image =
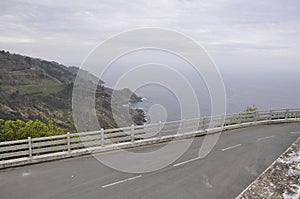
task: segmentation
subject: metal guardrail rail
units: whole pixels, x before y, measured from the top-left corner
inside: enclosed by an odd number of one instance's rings
[[[208,133],[212,129],[230,129],[229,127],[239,128],[249,124],[253,125],[264,124],[270,122],[279,122],[300,121],[300,109],[282,109],[280,110],[257,111],[250,113],[239,113],[199,118],[179,121],[174,121],[163,123],[150,124],[141,126],[134,126],[112,129],[102,129],[98,131],[77,133],[46,137],[34,138],[30,138],[22,140],[0,142],[0,163],[8,160],[12,160],[22,158],[32,158],[44,155],[50,155],[60,152],[64,152],[70,156],[75,152],[79,150],[93,148],[103,148],[117,144],[125,143],[127,147],[137,146],[135,144],[142,141],[152,140],[152,143],[155,142],[165,141],[176,138],[177,139],[188,137],[187,134],[191,136],[204,135]],[[196,132],[194,129],[197,127]]]

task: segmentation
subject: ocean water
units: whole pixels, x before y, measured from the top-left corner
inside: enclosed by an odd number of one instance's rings
[[[245,110],[247,106],[255,106],[261,110],[292,108],[300,108],[300,80],[297,73],[296,74],[291,71],[290,73],[267,76],[262,75],[250,76],[243,74],[235,75],[237,74],[227,74],[222,76],[223,78],[226,91],[226,107],[227,113],[232,113],[241,112]],[[179,120],[181,115],[179,98],[178,100],[175,95],[168,90],[155,86],[150,86],[137,90],[137,94],[145,98],[142,102],[132,105],[135,108],[143,108],[148,114],[154,104],[160,104],[166,109],[167,115],[167,121]],[[205,87],[200,82],[203,80],[199,80],[199,84],[194,86],[199,100],[200,112],[201,116],[206,116],[211,115],[211,105],[209,93]],[[154,121],[165,119],[159,115],[161,113],[158,109],[157,112],[151,111]],[[193,80],[193,85],[196,84],[197,80]]]
[[[241,112],[245,110],[247,106],[255,105],[259,109],[263,110],[289,108],[300,108],[300,68],[284,67],[271,70],[263,67],[260,69],[251,70],[251,68],[241,68],[237,70],[230,69],[220,66],[219,70],[224,83],[226,95],[226,112],[229,113]],[[197,102],[200,116],[207,116],[211,115],[211,98],[204,80],[188,63],[175,56],[162,53],[152,52],[146,56],[145,54],[137,53],[121,58],[114,63],[110,65],[102,78],[110,88],[115,86],[116,82],[136,67],[146,63],[158,63],[172,67],[189,82],[197,97]],[[147,82],[136,89],[137,87],[129,88],[145,99],[137,104],[130,104],[134,108],[142,108],[147,114],[147,118],[148,122],[168,121],[181,120],[183,114],[181,108],[182,99],[180,99],[179,95],[171,89],[177,86],[184,92],[186,88],[180,88],[182,79],[179,77],[173,81],[175,85],[162,85]],[[171,78],[170,73],[161,71],[145,72],[136,73],[132,78],[147,79],[155,79],[159,76],[166,79]],[[198,108],[195,104],[189,104],[190,110]],[[191,114],[190,118],[194,118],[194,114]]]

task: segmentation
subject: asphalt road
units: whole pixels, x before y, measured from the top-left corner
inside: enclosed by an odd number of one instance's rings
[[[279,156],[283,153],[300,134],[300,125],[296,124],[278,124],[253,127],[223,132],[217,144],[211,153],[206,157],[202,159],[197,158],[200,145],[203,141],[203,137],[196,138],[188,151],[174,163],[165,168],[155,172],[138,174],[130,174],[117,171],[103,165],[91,156],[82,157],[21,167],[12,169],[0,170],[0,198],[3,199],[48,199],[57,198],[62,199],[69,198],[126,199],[141,199],[163,198],[172,199],[207,198],[211,199],[216,198],[224,199],[229,198],[234,198],[245,188]],[[155,145],[134,149],[134,152],[143,153],[157,149],[162,146]],[[105,154],[97,154],[107,156],[123,158],[122,152],[112,152]]]

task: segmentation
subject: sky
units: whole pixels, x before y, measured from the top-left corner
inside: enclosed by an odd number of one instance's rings
[[[79,66],[93,49],[100,43],[119,33],[137,28],[150,27],[165,28],[175,30],[192,38],[205,48],[207,52],[221,70],[238,71],[256,71],[267,72],[271,70],[288,70],[299,69],[300,57],[300,0],[263,0],[259,1],[247,0],[144,0],[66,0],[62,1],[44,0],[11,0],[0,2],[0,49],[31,56],[55,61],[69,66],[73,65]]]

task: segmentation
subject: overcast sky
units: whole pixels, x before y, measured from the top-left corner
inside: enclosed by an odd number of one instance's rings
[[[262,0],[258,1],[248,0],[194,0],[111,0],[76,0],[64,1],[42,0],[9,0],[0,2],[0,49],[8,50],[12,52],[43,58],[49,60],[54,60],[66,65],[80,65],[89,52],[101,42],[121,32],[142,27],[156,27],[172,29],[191,37],[204,47],[215,62],[222,69],[226,68],[230,69],[234,68],[242,70],[285,68],[300,68],[300,0]]]

